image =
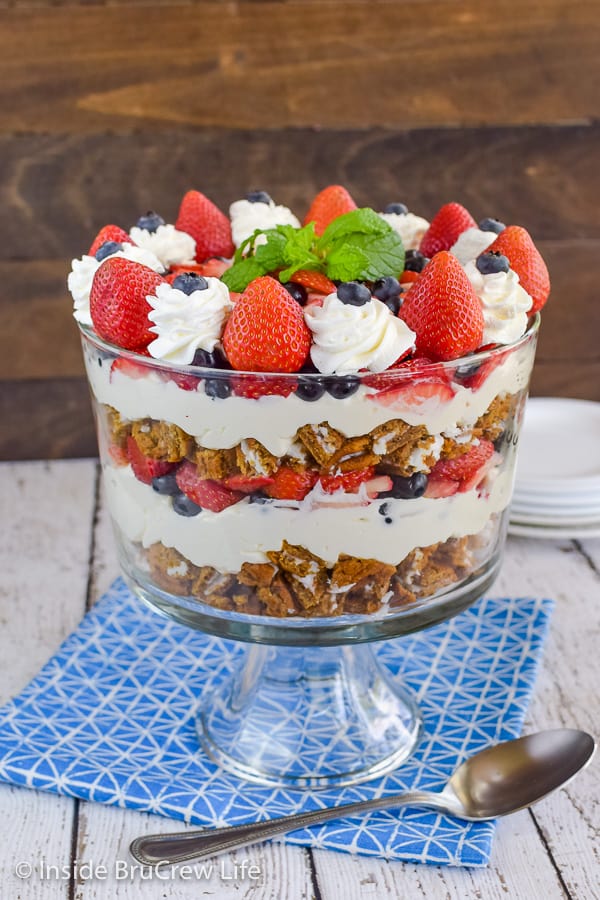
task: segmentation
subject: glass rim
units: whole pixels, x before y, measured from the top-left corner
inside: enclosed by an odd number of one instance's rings
[[[420,379],[427,376],[428,372],[432,374],[439,373],[440,368],[449,373],[462,366],[472,366],[512,351],[525,344],[539,331],[541,317],[538,310],[528,322],[527,330],[515,342],[495,346],[486,350],[480,350],[468,355],[445,361],[430,361],[422,365],[418,371],[403,371],[401,367],[377,373],[368,370],[343,374],[339,373],[329,374],[318,372],[305,372],[299,371],[291,373],[225,369],[172,362],[144,355],[138,352],[120,347],[102,338],[89,326],[76,322],[82,337],[97,348],[116,357],[123,358],[151,369],[162,370],[188,374],[202,378],[237,377],[267,380],[274,379],[295,382],[300,376],[303,380],[336,379],[357,379],[368,384],[369,379],[387,379],[391,380],[418,375]]]

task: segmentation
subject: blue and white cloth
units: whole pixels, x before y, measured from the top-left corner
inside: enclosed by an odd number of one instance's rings
[[[418,696],[425,721],[425,736],[413,758],[392,774],[367,784],[342,789],[294,791],[254,786],[223,773],[198,750],[194,721],[196,701],[209,677],[219,679],[236,667],[244,646],[187,629],[148,610],[119,578],[24,691],[0,710],[0,781],[149,812],[200,825],[236,824],[416,788],[439,791],[460,761],[489,745],[519,735],[537,671],[552,606],[550,599],[483,599],[453,620],[418,634],[381,643],[377,651],[392,673],[401,673]],[[284,836],[291,843],[400,860],[459,866],[485,866],[490,858],[494,822],[468,823],[417,807],[373,813],[367,818],[342,819]]]

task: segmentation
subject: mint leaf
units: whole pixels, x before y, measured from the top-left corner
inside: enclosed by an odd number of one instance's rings
[[[389,224],[370,208],[361,208],[342,215],[331,222],[319,240],[317,245],[318,249],[325,249],[342,238],[356,233],[376,235],[385,233],[392,230]]]
[[[356,280],[359,276],[369,265],[369,259],[366,253],[357,246],[341,243],[327,256],[326,267],[326,273],[329,278],[333,280],[348,281]]]
[[[287,238],[276,230],[269,230],[264,232],[267,239],[266,243],[258,246],[255,251],[254,258],[262,267],[264,272],[272,271],[281,267],[285,261],[284,255]]]
[[[368,262],[359,273],[353,275],[353,279],[372,281],[377,280],[388,275],[398,276],[404,269],[405,252],[401,238],[391,227],[388,233],[380,235],[354,235],[348,238],[346,247],[360,250],[368,257]]]
[[[238,292],[242,292],[252,280],[265,274],[267,270],[263,268],[259,262],[253,257],[249,257],[234,263],[232,267],[224,272],[221,279],[231,291]]]

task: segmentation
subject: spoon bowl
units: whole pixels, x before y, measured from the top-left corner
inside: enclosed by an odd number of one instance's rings
[[[585,732],[569,729],[557,729],[537,733],[501,743],[480,752],[463,762],[455,771],[441,793],[412,791],[237,826],[189,831],[165,835],[150,835],[136,838],[130,846],[131,855],[143,865],[174,864],[193,859],[203,859],[234,848],[266,840],[276,835],[339,818],[362,814],[370,811],[412,805],[430,807],[469,821],[486,820],[509,814],[529,806],[566,784],[591,761],[595,748],[595,740]]]

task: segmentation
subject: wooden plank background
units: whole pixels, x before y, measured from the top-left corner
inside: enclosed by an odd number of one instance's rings
[[[98,228],[110,220],[127,227],[150,206],[172,221],[182,192],[197,186],[223,208],[251,188],[262,188],[303,215],[314,192],[332,181],[346,184],[359,203],[379,207],[399,199],[429,217],[443,201],[459,199],[479,218],[487,214],[528,227],[548,260],[554,288],[543,322],[532,393],[600,399],[600,315],[594,273],[600,250],[600,65],[600,4],[595,0],[498,0],[492,5],[473,0],[319,0],[226,3],[100,2],[24,2],[0,3],[0,279],[3,316],[0,341],[0,459],[94,455],[96,451],[86,385],[65,281],[70,259],[84,252]]]

